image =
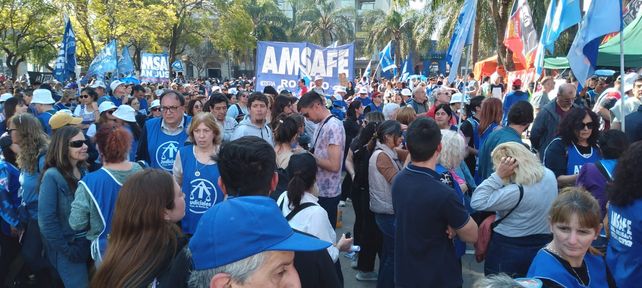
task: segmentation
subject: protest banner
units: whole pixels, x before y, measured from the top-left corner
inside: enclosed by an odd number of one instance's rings
[[[146,82],[151,82],[158,83],[165,82],[170,80],[169,57],[167,53],[156,54],[148,53],[141,53],[141,72],[140,77],[141,81]]]
[[[332,47],[323,47],[304,42],[270,42],[258,41],[256,67],[256,90],[261,91],[267,86],[280,87],[292,91],[296,90],[298,81],[302,75],[309,75],[312,79],[319,75],[324,78],[323,89],[327,95],[332,95],[333,87],[341,84],[340,74],[345,74],[346,79],[354,78],[353,70],[354,60],[354,43]]]

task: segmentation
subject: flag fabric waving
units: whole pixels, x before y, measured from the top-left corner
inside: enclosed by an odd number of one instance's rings
[[[116,40],[112,40],[104,47],[94,59],[90,65],[87,72],[85,79],[95,75],[97,78],[102,79],[104,78],[104,74],[108,72],[117,70],[117,55]]]
[[[616,31],[620,31],[622,27],[621,0],[607,0],[597,1],[595,0],[591,2],[588,10],[580,24],[579,29],[567,56],[568,61],[574,75],[579,81],[580,85],[584,85],[584,81],[593,75],[597,61],[599,45],[601,44],[603,36]]]
[[[576,24],[581,21],[581,9],[579,0],[551,0],[548,8],[545,22],[541,34],[535,58],[536,75],[541,75],[545,53],[545,49],[552,52],[554,47],[553,45],[563,31]]]
[[[172,63],[172,67],[175,72],[183,72],[184,70],[184,69],[183,65],[181,61],[177,59]]]
[[[412,58],[411,55],[408,55],[405,60],[403,64],[401,76],[401,81],[404,82],[407,80],[413,70]]]
[[[366,79],[369,79],[370,78],[371,70],[371,66],[372,60],[370,60],[367,66],[364,71],[364,75],[363,73],[362,77],[366,77]]]
[[[383,72],[389,71],[390,70],[396,68],[396,64],[395,66],[392,44],[392,41],[390,41],[379,54],[380,63],[382,71]]]
[[[530,8],[527,0],[515,0],[507,26],[504,41],[504,45],[514,53],[526,67],[532,67],[534,53],[538,43],[538,36],[534,24]]]
[[[54,78],[59,81],[63,82],[71,78],[71,75],[75,74],[76,58],[76,43],[75,34],[72,28],[71,23],[68,18],[66,21],[65,29],[60,49],[57,58],[55,62],[55,66],[53,72]]]
[[[132,59],[129,53],[129,51],[128,47],[123,47],[122,50],[120,59],[118,62],[118,72],[119,74],[123,74],[125,78],[128,77],[132,76],[134,73],[134,64]]]
[[[458,17],[454,31],[445,59],[450,66],[450,73],[447,80],[451,83],[455,80],[459,66],[463,49],[467,42],[473,42],[468,40],[471,34],[470,30],[474,27],[477,5],[477,0],[466,0]]]

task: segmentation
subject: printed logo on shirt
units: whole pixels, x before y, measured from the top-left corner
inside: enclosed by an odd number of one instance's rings
[[[165,170],[172,171],[175,160],[179,147],[179,143],[176,141],[167,141],[158,147],[155,154],[157,163]]]
[[[610,228],[610,232],[611,238],[617,241],[623,245],[629,247],[631,247],[633,243],[632,238],[631,225],[632,221],[622,216],[618,212],[611,211],[611,214],[609,222]]]
[[[198,178],[190,181],[191,190],[189,196],[188,206],[190,211],[197,214],[201,214],[206,212],[217,200],[217,193],[216,186],[211,182],[205,179]]]
[[[579,173],[583,165],[574,165],[574,175],[580,174]]]

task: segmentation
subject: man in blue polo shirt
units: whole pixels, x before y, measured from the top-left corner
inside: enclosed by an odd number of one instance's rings
[[[429,118],[418,118],[408,127],[406,139],[412,163],[398,173],[392,184],[392,199],[396,218],[395,245],[395,287],[461,287],[463,283],[461,272],[461,265],[456,255],[452,238],[456,235],[460,240],[470,243],[476,242],[478,226],[469,215],[460,199],[453,189],[440,181],[440,176],[435,169],[441,149],[441,133],[435,121]]]

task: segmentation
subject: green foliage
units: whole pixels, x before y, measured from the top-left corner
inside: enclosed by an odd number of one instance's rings
[[[300,21],[294,32],[298,34],[307,41],[315,43],[326,47],[336,41],[343,43],[347,43],[354,40],[354,29],[353,25],[355,14],[355,10],[351,8],[346,8],[336,9],[334,0],[316,0],[315,2],[305,6],[298,12],[298,17]]]

